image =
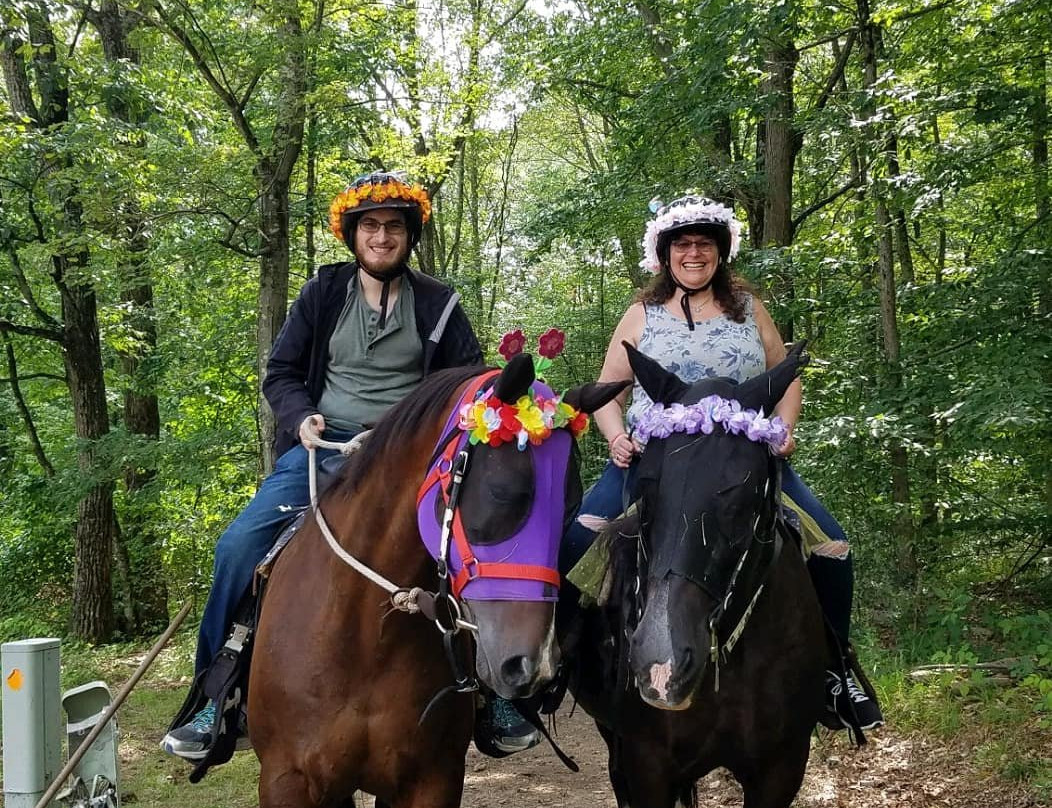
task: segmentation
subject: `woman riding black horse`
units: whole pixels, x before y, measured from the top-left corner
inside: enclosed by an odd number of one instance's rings
[[[780,461],[770,450],[785,440],[786,425],[777,418],[766,418],[798,371],[799,350],[774,369],[739,386],[727,379],[705,380],[689,385],[629,347],[637,379],[654,401],[639,421],[638,436],[647,443],[638,465],[636,513],[610,527],[596,548],[607,548],[610,562],[598,608],[585,610],[578,674],[570,686],[608,743],[611,780],[619,808],[672,808],[677,799],[684,805],[697,805],[694,782],[716,767],[727,767],[743,786],[746,808],[788,808],[800,786],[809,754],[810,734],[821,712],[825,640],[820,611],[797,541],[777,528]]]
[[[686,195],[665,206],[652,202],[654,216],[645,229],[642,266],[656,276],[628,309],[613,334],[600,380],[626,379],[633,376],[622,342],[627,342],[689,384],[705,378],[725,377],[741,383],[777,365],[787,355],[781,338],[763,304],[731,268],[739,248],[741,226],[730,208],[703,196]],[[580,560],[602,523],[622,513],[625,501],[634,499],[640,443],[631,433],[652,400],[637,379],[626,421],[622,411],[627,392],[595,415],[598,428],[608,440],[611,458],[595,486],[586,494],[580,516],[565,536],[560,566],[566,573]],[[810,537],[808,568],[825,615],[839,648],[848,650],[853,586],[852,559],[844,532],[786,461],[780,464],[783,503],[798,514]],[[826,668],[826,710],[821,719],[829,727],[859,730],[880,726],[884,721],[876,701],[834,651]],[[799,380],[791,382],[773,410],[788,426],[784,441],[772,450],[785,459],[795,450],[793,430],[802,406]]]

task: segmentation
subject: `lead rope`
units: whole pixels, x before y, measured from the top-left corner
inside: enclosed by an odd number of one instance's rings
[[[421,607],[420,598],[428,595],[434,602],[434,596],[419,587],[409,589],[401,588],[354,557],[339,544],[325,520],[318,501],[316,449],[321,448],[338,450],[347,457],[361,446],[361,435],[346,443],[335,442],[318,439],[308,449],[309,488],[311,508],[323,537],[333,552],[340,560],[383,589],[391,596],[391,603],[396,610],[413,614],[422,612],[434,622],[441,632],[455,632],[461,628],[477,633],[478,627],[462,618],[459,605],[455,599],[445,598],[453,616],[453,628],[446,629],[437,618]],[[451,513],[444,522],[451,520]]]

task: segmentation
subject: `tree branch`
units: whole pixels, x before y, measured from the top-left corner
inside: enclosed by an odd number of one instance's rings
[[[853,29],[848,32],[848,37],[827,80],[822,92],[813,107],[814,110],[822,110],[828,102],[833,92],[843,76],[847,62],[857,37],[857,30]]]
[[[897,22],[903,20],[913,19],[938,10],[956,5],[958,0],[945,0],[930,6],[904,13],[892,15],[888,22]]]
[[[797,50],[801,53],[809,49],[831,42],[838,40],[842,36],[846,34],[852,37],[858,33],[858,28],[853,26],[839,31],[804,45],[798,46]]]
[[[5,319],[0,319],[0,333],[14,333],[26,336],[32,336],[60,343],[63,341],[63,332],[57,329],[29,326],[11,322]]]
[[[230,89],[223,84],[209,65],[203,53],[184,28],[180,26],[159,2],[154,2],[152,7],[157,10],[158,20],[146,15],[141,17],[146,23],[164,32],[181,44],[205,80],[227,108],[239,133],[250,150],[260,159],[266,158],[251,127],[245,116],[242,105]],[[210,47],[218,69],[222,73],[222,68],[214,49]]]
[[[60,331],[62,325],[39,305],[22,267],[18,253],[10,238],[4,242],[4,249],[8,253],[16,280],[23,297],[33,314],[47,327]]]
[[[860,178],[854,177],[843,186],[826,197],[815,202],[806,208],[792,220],[792,226],[794,233],[799,227],[809,216],[833,202],[844,194],[860,185]]]
[[[241,98],[238,104],[239,109],[243,111],[247,105],[251,95],[257,85],[263,74],[263,70],[257,70],[255,74],[251,77],[245,90],[242,94]]]
[[[66,377],[57,374],[40,372],[42,373],[33,373],[20,375],[14,380],[18,382],[39,380],[56,381],[64,383],[67,381]],[[12,381],[12,378],[6,377],[0,377],[0,383],[7,383]]]
[[[15,402],[26,428],[36,459],[48,477],[54,477],[55,469],[47,457],[39,438],[30,410],[20,389],[16,358],[12,345],[5,334],[4,339],[8,368],[10,377],[7,381],[9,382]]]

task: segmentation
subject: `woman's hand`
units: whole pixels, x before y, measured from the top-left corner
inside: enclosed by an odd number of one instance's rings
[[[628,468],[634,456],[642,451],[642,446],[635,441],[625,432],[621,432],[608,442],[610,455],[612,462],[619,468]]]
[[[788,458],[796,449],[796,443],[792,425],[788,429],[786,440],[774,451],[777,455]]]
[[[301,424],[298,431],[299,438],[304,447],[308,449],[312,448],[320,438],[325,429],[325,424],[324,417],[320,414],[313,414],[305,419]]]

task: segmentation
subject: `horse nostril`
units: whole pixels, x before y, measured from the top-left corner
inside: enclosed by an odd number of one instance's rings
[[[501,677],[506,684],[513,686],[523,686],[532,683],[536,671],[536,667],[528,656],[517,656],[505,660],[501,666]]]
[[[682,650],[681,657],[682,661],[680,671],[681,677],[686,677],[690,675],[693,670],[694,664],[694,652],[692,648],[687,647]]]

